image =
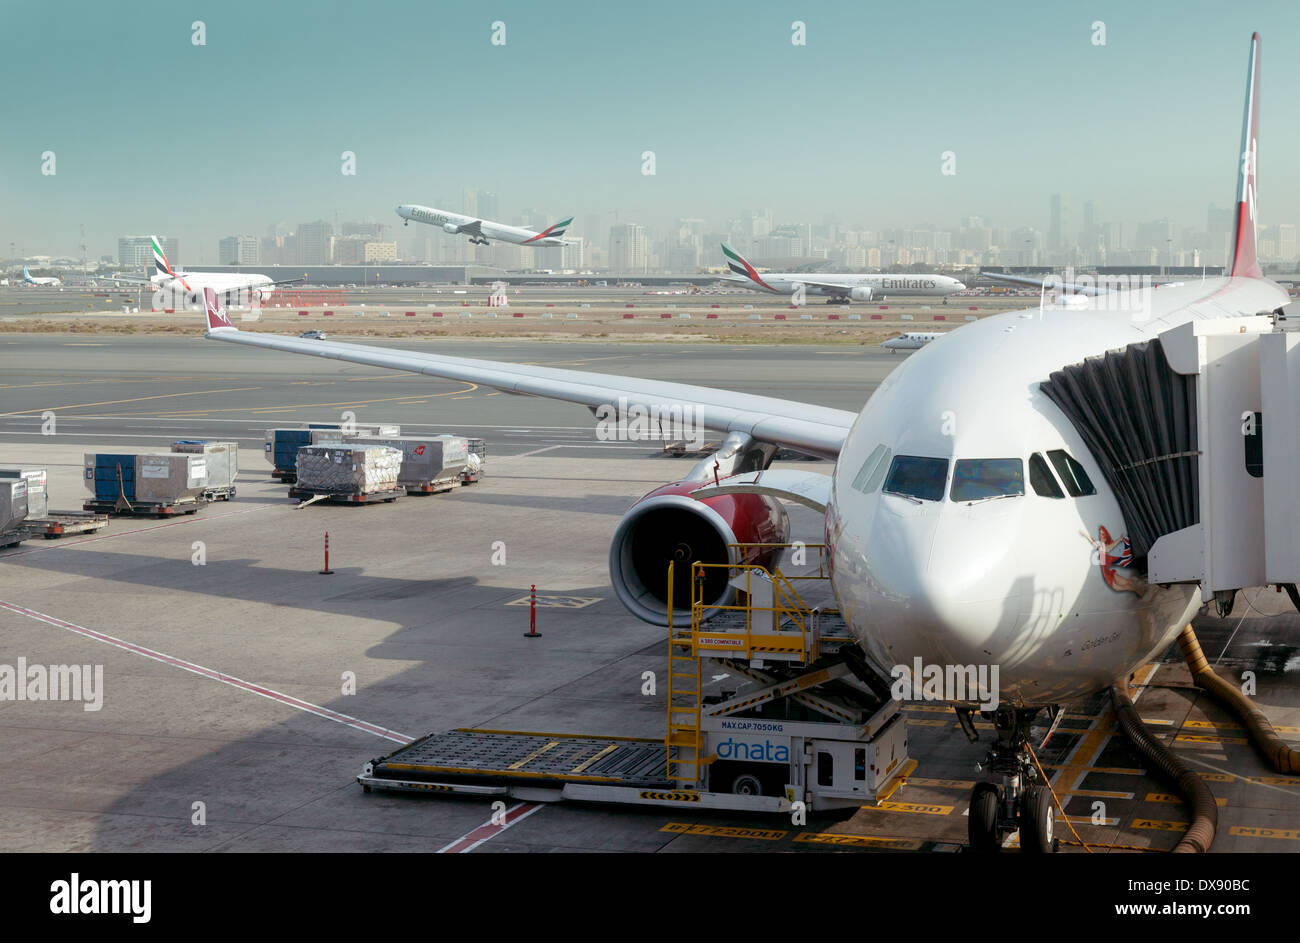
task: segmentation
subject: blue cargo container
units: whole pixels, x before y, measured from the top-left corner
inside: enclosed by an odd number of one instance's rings
[[[119,497],[118,470],[120,466],[122,492],[128,501],[135,501],[135,477],[136,455],[132,453],[100,453],[93,456],[93,466],[89,460],[92,456],[88,456],[85,471],[88,487],[95,495],[96,500],[114,501]]]

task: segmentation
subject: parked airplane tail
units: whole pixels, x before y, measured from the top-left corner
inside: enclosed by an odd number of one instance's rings
[[[151,241],[154,258],[154,279],[163,280],[173,278],[178,280],[188,293],[191,289],[185,279],[175,273],[169,263],[161,246],[160,242],[156,236],[151,236]]]
[[[205,287],[204,292],[208,329],[210,331],[226,329],[237,330],[230,320],[225,307],[221,302],[216,291],[210,287]]]
[[[25,281],[31,282],[32,280],[28,270],[28,268],[25,264],[23,267],[23,276]]]
[[[729,267],[733,272],[755,283],[767,291],[776,291],[760,277],[757,271],[732,248],[724,242],[722,248]]]
[[[1262,277],[1262,270],[1257,259],[1256,244],[1257,154],[1259,113],[1260,37],[1256,32],[1252,37],[1247,82],[1247,90],[1244,110],[1236,204],[1233,256],[1230,274],[1235,277]]]

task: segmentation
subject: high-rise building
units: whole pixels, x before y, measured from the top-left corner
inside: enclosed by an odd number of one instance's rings
[[[1296,239],[1297,235],[1297,229],[1295,224],[1279,224],[1277,228],[1277,246],[1279,258],[1284,261],[1294,260],[1297,253]]]
[[[218,264],[258,264],[260,260],[260,247],[258,238],[250,235],[224,237],[219,241]]]
[[[118,262],[122,267],[137,268],[147,265],[152,275],[153,263],[152,241],[150,236],[125,236],[118,239]],[[170,237],[160,236],[159,240],[170,264],[174,267],[179,265],[178,239]]]
[[[646,231],[643,226],[633,223],[622,223],[610,228],[609,270],[616,273],[631,273],[642,274],[646,273],[648,264],[648,252]]]
[[[1048,233],[1048,250],[1054,252],[1062,252],[1072,244],[1072,234],[1068,194],[1058,194],[1051,194],[1050,201],[1050,223]]]
[[[298,265],[319,265],[330,264],[332,260],[332,248],[333,226],[328,222],[321,219],[311,223],[300,223],[297,232]]]

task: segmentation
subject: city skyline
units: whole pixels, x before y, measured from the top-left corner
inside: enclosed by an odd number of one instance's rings
[[[581,230],[582,219],[610,213],[652,229],[682,218],[725,219],[744,206],[771,207],[777,219],[819,224],[828,216],[877,231],[981,215],[1012,228],[1050,229],[1042,209],[1053,192],[1089,193],[1125,225],[1164,218],[1197,227],[1208,203],[1230,205],[1238,144],[1242,53],[1252,27],[1264,34],[1260,214],[1264,225],[1300,218],[1300,181],[1285,172],[1285,155],[1300,150],[1300,130],[1289,119],[1286,103],[1300,100],[1300,76],[1284,66],[1300,26],[1288,5],[1275,2],[1185,12],[1174,4],[1136,11],[1105,1],[1089,16],[1017,2],[976,13],[957,3],[935,3],[923,21],[915,11],[823,2],[805,10],[774,3],[747,4],[742,18],[728,8],[671,3],[627,12],[615,29],[594,3],[542,9],[508,2],[491,14],[398,3],[376,12],[328,2],[309,20],[290,10],[236,1],[202,17],[153,2],[78,11],[75,30],[56,17],[36,19],[27,40],[0,64],[0,73],[27,92],[0,105],[9,133],[0,144],[0,250],[79,258],[83,224],[89,258],[109,254],[122,233],[168,232],[212,262],[219,238],[249,232],[251,219],[387,221],[398,202],[427,203],[474,188],[499,195],[506,222],[534,206],[553,220],[577,215],[576,233],[603,244],[609,233]],[[425,54],[425,44],[460,52],[470,69]],[[806,25],[806,45],[791,42],[794,22]],[[563,62],[538,82],[537,64]],[[504,23],[503,46],[491,42],[495,22]]]

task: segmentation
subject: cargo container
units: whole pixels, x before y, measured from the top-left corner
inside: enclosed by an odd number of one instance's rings
[[[467,440],[457,436],[415,437],[348,436],[346,441],[350,443],[384,445],[402,451],[402,460],[397,483],[410,494],[435,493],[451,490],[458,484],[469,457]]]
[[[469,484],[479,481],[485,472],[486,454],[486,443],[484,439],[473,437],[463,437],[467,440],[469,456],[466,466],[461,475],[462,484]]]
[[[389,501],[406,492],[398,483],[403,453],[398,449],[376,444],[304,445],[297,454],[297,484],[289,491],[292,497],[327,497],[335,500],[364,502],[380,500]]]
[[[177,453],[161,454],[142,454],[137,457],[135,491],[137,500],[142,503],[169,505],[202,498],[207,485],[207,456]]]
[[[84,483],[98,502],[112,502],[124,497],[129,502],[135,500],[135,477],[137,456],[133,453],[85,453]]]
[[[0,467],[0,478],[24,478],[27,482],[28,520],[43,518],[48,514],[48,501],[47,472],[45,468],[10,466],[12,467]]]
[[[325,433],[338,433],[338,441],[342,438],[343,423],[309,423],[297,428],[280,428],[267,430],[263,453],[273,467],[272,478],[292,483],[296,478],[297,451],[300,447],[335,440],[332,436]],[[383,436],[400,436],[400,425],[382,424],[378,425],[352,425],[351,434]]]
[[[85,510],[153,514],[192,513],[207,502],[204,493],[206,486],[206,456],[174,453],[86,453],[84,459],[84,480],[93,497],[82,504]]]
[[[15,532],[28,514],[28,503],[27,499],[28,487],[26,478],[0,478],[0,546],[4,546],[13,541],[8,540],[5,535]]]
[[[211,500],[228,500],[236,494],[235,481],[238,471],[238,443],[229,441],[203,440],[180,440],[172,444],[172,452],[180,454],[201,454],[207,459],[207,485],[204,496]]]

